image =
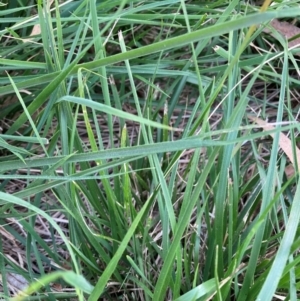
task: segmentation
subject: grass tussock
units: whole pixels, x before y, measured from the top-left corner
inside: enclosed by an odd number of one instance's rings
[[[150,1],[20,1],[3,1],[0,7],[1,18],[0,33],[0,118],[1,122],[0,145],[0,234],[1,298],[5,300],[156,300],[200,300],[299,300],[299,250],[300,187],[298,181],[300,153],[298,149],[299,71],[297,56],[297,37],[278,29],[285,24],[296,30],[300,10],[298,1],[266,1],[262,6],[248,1],[182,1],[178,0]]]

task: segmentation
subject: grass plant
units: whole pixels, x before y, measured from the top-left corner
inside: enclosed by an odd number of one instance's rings
[[[20,1],[2,1],[0,35],[2,46],[0,50],[0,103],[1,107],[0,162],[0,252],[1,296],[2,300],[146,300],[203,301],[296,300],[300,298],[299,248],[300,188],[298,181],[299,162],[298,137],[299,119],[297,49],[289,49],[287,40],[272,28],[272,36],[262,31],[273,18],[296,22],[300,12],[299,1],[266,1],[260,6],[249,1],[118,0]]]

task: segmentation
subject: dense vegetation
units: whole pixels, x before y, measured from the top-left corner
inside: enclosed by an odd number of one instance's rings
[[[1,5],[0,93],[1,143],[0,170],[1,183],[0,248],[1,293],[4,300],[14,296],[14,300],[174,300],[179,301],[202,300],[299,300],[300,257],[299,250],[300,189],[298,179],[300,152],[297,147],[299,104],[299,71],[296,48],[290,49],[289,36],[268,24],[272,20],[283,20],[297,28],[300,1],[265,1],[264,5],[247,1],[121,0],[44,1],[6,0]]]

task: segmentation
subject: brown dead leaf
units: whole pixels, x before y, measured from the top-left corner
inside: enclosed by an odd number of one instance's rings
[[[284,37],[288,40],[294,37],[295,36],[300,34],[300,28],[288,22],[282,22],[276,19],[275,19],[271,21],[269,25],[272,27]],[[289,48],[294,47],[297,45],[300,45],[300,38],[296,38],[288,43]],[[263,31],[275,37],[271,30],[268,28],[264,28]],[[299,56],[300,56],[300,53],[294,55]]]
[[[294,165],[289,164],[291,165],[286,166],[285,171],[285,173],[288,179],[289,179],[294,176],[295,172],[295,170],[293,166]]]
[[[35,24],[30,35],[31,37],[37,35],[41,33],[41,29],[40,24],[36,24],[36,26]],[[50,10],[50,8],[52,4],[55,1],[53,0],[49,0],[47,5],[49,10]],[[29,38],[27,39],[23,39],[24,42],[31,41],[32,39],[33,38]]]
[[[291,161],[293,169],[294,169],[292,173],[291,170],[291,166],[290,166],[286,169],[286,173],[290,178],[295,172],[295,164],[293,154],[293,146],[291,140],[285,135],[282,133],[280,133],[279,140],[279,145],[280,147],[289,159]],[[276,128],[272,125],[271,125],[265,121],[257,117],[248,116],[248,118],[257,124],[263,127],[264,130],[273,130]],[[299,171],[300,169],[300,151],[297,146],[294,146],[295,147],[298,166]],[[271,137],[274,138],[274,134],[270,134]]]

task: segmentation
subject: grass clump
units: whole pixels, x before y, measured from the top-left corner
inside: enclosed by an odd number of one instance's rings
[[[264,30],[270,20],[284,18],[289,22],[300,13],[297,2],[277,2],[270,8],[267,0],[262,7],[243,1],[120,1],[40,1],[3,2],[1,11],[5,25],[1,29],[1,128],[0,186],[1,214],[0,266],[2,278],[2,298],[17,300],[177,300],[297,300],[299,296],[299,199],[298,171],[299,153],[297,146],[298,124],[298,105],[297,101],[298,67],[294,54],[285,38],[271,26]]]

